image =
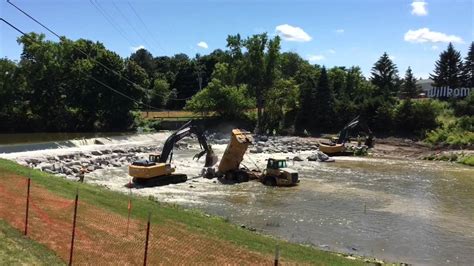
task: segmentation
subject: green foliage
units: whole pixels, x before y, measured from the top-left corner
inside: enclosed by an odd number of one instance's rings
[[[408,67],[401,88],[401,95],[405,98],[414,98],[418,96],[420,91],[419,87],[416,83],[416,79],[413,75],[412,71],[410,67]]]
[[[171,93],[170,86],[166,79],[158,78],[157,78],[153,81],[153,85],[149,96],[151,105],[157,107],[166,107],[167,104]]]
[[[398,71],[396,65],[392,61],[386,52],[380,57],[380,58],[374,65],[371,72],[371,81],[377,88],[376,95],[382,95],[386,97],[396,95],[399,89],[399,82]]]
[[[471,44],[467,55],[464,61],[462,73],[462,86],[468,88],[474,88],[474,42],[471,42]]]
[[[459,159],[458,160],[459,163],[471,166],[474,166],[474,155],[467,155],[469,156],[464,156]]]
[[[327,130],[335,129],[333,121],[335,117],[334,108],[335,103],[334,96],[331,88],[330,88],[328,75],[324,66],[321,71],[318,83],[317,88],[314,93],[313,100],[314,98],[312,113],[312,120],[313,124],[312,127],[314,131],[321,132],[326,129]]]
[[[192,99],[187,102],[185,109],[195,112],[207,113],[215,111],[221,116],[228,118],[238,118],[243,116],[245,110],[252,107],[252,99],[248,95],[248,91],[247,86],[243,85],[234,86],[224,85],[219,79],[213,79],[206,88],[196,94]]]
[[[460,148],[465,147],[472,147],[474,144],[474,132],[471,130],[466,130],[466,128],[471,129],[473,128],[473,118],[457,119],[456,122],[449,124],[428,132],[427,136],[425,140],[427,142],[434,145],[447,145]]]
[[[287,119],[287,117],[292,115],[298,108],[299,88],[294,79],[287,80],[281,79],[276,82],[274,86],[267,91],[265,99],[266,98],[264,120],[264,127],[272,131],[274,128],[278,132],[291,127],[295,117]]]
[[[400,102],[395,109],[394,119],[397,130],[401,133],[414,136],[424,137],[427,131],[436,128],[438,125],[436,118],[438,114],[437,111],[436,106],[433,105],[431,101],[427,101],[423,100],[419,101],[413,101],[409,99]]]
[[[439,60],[435,64],[434,74],[430,75],[434,82],[434,86],[438,87],[442,87],[446,86],[452,88],[459,88],[462,84],[461,78],[462,76],[462,62],[460,52],[455,50],[453,45],[450,42],[446,50],[440,54]]]

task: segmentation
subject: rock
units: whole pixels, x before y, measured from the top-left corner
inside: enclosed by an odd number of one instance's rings
[[[124,153],[126,152],[122,149],[115,149],[111,151],[114,153]]]
[[[53,168],[54,168],[53,164],[47,163],[40,163],[42,164],[38,165],[41,170],[43,171],[50,170],[48,171],[53,172]]]
[[[56,171],[61,171],[62,165],[59,163],[54,163],[53,166],[53,170]]]
[[[317,155],[315,154],[313,154],[307,157],[308,162],[309,161],[317,161],[318,159]]]
[[[293,159],[293,161],[303,161],[303,159],[301,157],[297,156],[296,155]]]
[[[94,142],[94,144],[99,145],[104,145],[104,143],[97,139],[95,139]]]
[[[259,135],[259,140],[264,142],[268,141],[268,136],[262,135],[260,137]]]
[[[258,141],[257,144],[259,146],[266,146],[266,143],[262,141]]]
[[[87,171],[90,172],[94,171],[95,170],[95,166],[93,165],[91,165],[87,167]]]
[[[99,156],[103,154],[99,151],[92,151],[91,154],[97,156]]]
[[[38,164],[42,162],[41,161],[37,159],[33,158],[28,159],[24,160],[28,163],[34,164]]]
[[[111,154],[112,152],[113,151],[109,150],[105,149],[107,150],[102,150],[101,153],[104,154]]]

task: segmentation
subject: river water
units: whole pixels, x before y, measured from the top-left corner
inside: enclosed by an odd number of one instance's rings
[[[208,213],[222,216],[234,223],[295,242],[312,245],[324,249],[372,256],[390,261],[412,263],[418,265],[474,265],[474,168],[450,163],[410,160],[352,157],[337,157],[335,163],[305,162],[290,162],[289,166],[299,171],[301,179],[299,186],[284,188],[266,187],[255,181],[232,185],[226,185],[199,177],[203,163],[191,160],[198,148],[187,150],[176,150],[173,160],[178,172],[188,174],[189,180],[185,183],[161,187],[134,189],[132,193],[155,196],[158,200],[200,209]],[[59,148],[53,145],[50,150],[41,150],[35,145],[17,145],[17,151],[10,152],[0,145],[0,157],[16,159],[29,155],[28,147],[36,147],[35,155],[84,150],[102,149],[112,145],[159,145],[166,137],[166,133],[151,135],[109,138],[111,144],[95,145],[90,141],[81,142],[73,141],[71,145]],[[98,170],[86,176],[86,182],[106,186],[114,190],[128,192],[124,185],[128,181],[127,166]],[[252,154],[243,161],[249,167],[256,165],[263,168],[268,154]],[[226,145],[213,145],[217,154],[222,155]],[[286,153],[276,155],[292,157],[297,154]],[[303,158],[309,153],[300,153]]]

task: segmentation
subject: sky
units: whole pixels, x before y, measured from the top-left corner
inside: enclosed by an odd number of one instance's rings
[[[281,50],[295,52],[312,63],[328,67],[357,65],[361,67],[365,75],[369,77],[371,67],[383,53],[387,52],[398,67],[401,77],[409,65],[417,77],[427,78],[432,71],[441,51],[445,50],[450,41],[465,58],[474,36],[474,13],[472,0],[314,0],[272,0],[248,0],[164,1],[140,0],[9,0],[58,33],[74,40],[81,38],[97,41],[124,57],[128,57],[134,50],[144,47],[156,56],[184,53],[192,57],[198,54],[207,54],[218,48],[225,49],[227,35],[240,33],[244,37],[264,32],[272,36],[278,35],[282,37]],[[26,33],[32,31],[45,33],[48,39],[57,41],[56,37],[45,30],[10,5],[6,0],[0,2],[0,16]],[[22,48],[15,40],[21,35],[0,20],[0,56],[15,60],[20,59]]]

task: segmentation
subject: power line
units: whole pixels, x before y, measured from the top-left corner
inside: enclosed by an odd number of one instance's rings
[[[138,13],[135,9],[131,4],[131,3],[127,1],[127,3],[131,9],[132,11],[139,20],[145,29],[158,46],[164,53],[165,51],[162,46],[161,46],[159,41],[156,40],[154,36],[152,32],[151,32],[146,24],[142,19]]]
[[[130,100],[131,100],[137,104],[152,109],[158,110],[162,110],[164,109],[157,108],[137,100],[117,90],[97,79],[90,74],[83,71],[79,69],[79,73],[80,72],[84,74],[101,85],[122,96]],[[33,39],[27,34],[9,22],[2,18],[0,18],[1,22],[2,21],[17,31],[23,36],[27,38],[31,41],[33,42],[37,42],[37,41]]]
[[[111,2],[114,7],[122,17],[125,21],[139,37],[151,50],[151,46],[152,47],[144,37],[140,33],[130,21],[127,17],[120,9],[115,3],[113,0],[112,2]]]
[[[130,84],[142,89],[142,90],[146,90],[146,89],[132,81],[118,72],[108,67],[99,61],[95,59],[90,57],[90,55],[85,52],[81,49],[75,46],[73,46],[74,49],[80,52],[86,56],[89,59],[100,65],[126,81]],[[55,32],[24,11],[12,3],[8,0],[6,1],[13,6],[18,10],[24,14],[38,24],[44,28],[57,37],[61,40],[64,38]],[[187,100],[191,98],[192,97],[188,97],[186,98],[180,98],[172,99],[175,101]]]
[[[100,6],[99,2],[95,3],[94,4],[93,0],[89,0],[89,1],[94,8],[99,11],[100,14],[107,20],[109,24],[113,26],[116,31],[125,39],[128,41],[131,46],[133,46],[134,45],[132,41],[127,37],[124,30],[116,23],[114,21],[112,16],[110,16],[102,6]]]

